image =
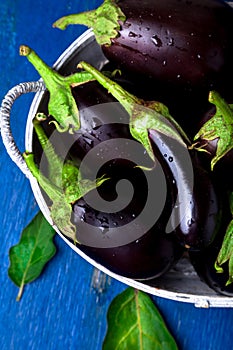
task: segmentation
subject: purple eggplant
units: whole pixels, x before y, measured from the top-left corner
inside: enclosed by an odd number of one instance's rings
[[[197,152],[193,150],[189,151],[181,145],[170,138],[161,135],[154,130],[149,130],[149,136],[154,149],[160,152],[168,166],[171,174],[168,180],[175,184],[176,190],[171,193],[176,194],[176,200],[173,199],[174,206],[169,225],[167,227],[168,232],[173,231],[184,246],[192,250],[199,250],[208,245],[213,241],[218,229],[218,225],[220,218],[220,197],[211,178],[210,172],[204,170],[199,159]]]
[[[190,252],[190,260],[196,271],[201,280],[205,283],[211,288],[218,293],[223,295],[232,297],[233,293],[233,284],[226,285],[228,279],[227,264],[224,267],[224,273],[218,273],[215,269],[214,264],[220,248],[222,245],[216,242],[206,249],[202,251],[196,252]]]
[[[195,0],[191,1],[181,0],[154,1],[148,0],[129,0],[111,1],[106,0],[98,9],[81,14],[65,16],[54,23],[54,27],[65,29],[68,24],[83,24],[93,28],[97,41],[102,47],[104,53],[109,60],[116,63],[119,67],[137,77],[138,84],[146,78],[152,79],[153,83],[150,87],[151,90],[157,85],[166,93],[178,96],[177,91],[187,94],[203,90],[206,94],[210,90],[215,89],[221,93],[227,92],[231,85],[233,74],[232,62],[233,56],[233,11],[228,4],[220,0]],[[111,17],[111,22],[106,18],[106,14]]]
[[[184,250],[173,235],[164,236],[164,223],[160,222],[155,225],[149,230],[145,229],[146,225],[141,222],[140,226],[140,230],[146,230],[146,233],[142,235],[139,239],[133,240],[126,244],[112,247],[95,247],[81,244],[80,249],[99,263],[116,273],[127,277],[139,280],[147,280],[159,277],[169,270],[183,255]],[[129,219],[132,219],[131,229],[135,229],[133,220],[138,211],[136,202],[134,201],[132,209],[128,208],[113,215],[95,211],[91,208],[83,200],[79,200],[74,207],[74,220],[80,233],[81,238],[83,236],[87,240],[87,236],[92,234],[85,229],[87,223],[95,226],[99,236],[97,245],[99,245],[101,241],[105,241],[109,239],[108,235],[111,229],[119,230],[120,235],[122,226],[127,224]],[[83,227],[83,221],[85,222]]]
[[[229,208],[225,204],[223,207],[224,214],[224,218],[221,223],[217,234],[213,242],[209,246],[204,249],[200,251],[189,251],[190,260],[201,280],[218,293],[228,296],[233,296],[233,290],[232,277],[230,276],[231,283],[228,283],[229,279],[229,268],[227,260],[221,267],[221,272],[216,269],[216,261],[223,243],[224,236],[226,233],[227,228],[232,218],[232,214],[229,212]]]

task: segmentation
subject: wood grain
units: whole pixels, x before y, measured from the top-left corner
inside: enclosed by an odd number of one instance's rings
[[[28,182],[12,162],[6,153],[3,145],[0,140],[0,184],[1,194],[0,209],[1,237],[0,260],[1,269],[0,274],[1,287],[0,292],[0,350],[61,350],[66,349],[95,350],[100,349],[106,330],[106,314],[108,306],[115,295],[124,290],[126,286],[103,275],[93,274],[93,268],[69,248],[58,236],[55,240],[58,250],[57,254],[45,270],[41,278],[27,286],[21,302],[16,302],[17,289],[7,277],[7,271],[9,263],[8,254],[9,248],[18,241],[21,231],[36,213],[38,209]],[[18,55],[19,44],[26,44],[32,47],[51,65],[76,37],[84,31],[84,27],[70,27],[64,32],[52,28],[51,24],[62,15],[95,7],[102,2],[87,0],[83,2],[60,0],[59,2],[54,0],[42,1],[19,0],[11,1],[1,0],[0,5],[0,38],[1,48],[0,52],[1,72],[0,99],[14,85],[24,81],[37,79],[38,75],[27,61]],[[232,349],[233,315],[233,309],[198,309],[191,305],[157,298],[153,298],[178,343],[181,350],[213,350]],[[33,96],[24,96],[16,103],[13,113],[13,131],[20,149],[24,151],[24,136],[27,113]]]

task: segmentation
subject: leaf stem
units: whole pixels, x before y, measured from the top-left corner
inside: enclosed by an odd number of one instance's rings
[[[140,343],[139,348],[142,349],[143,349],[143,332],[141,324],[140,309],[139,298],[138,293],[140,292],[136,289],[134,289],[135,297],[136,312],[138,328],[139,332],[139,345]]]
[[[25,285],[23,280],[21,284],[22,285],[20,285],[18,293],[16,299],[16,301],[20,301],[21,298],[23,293],[24,287]]]

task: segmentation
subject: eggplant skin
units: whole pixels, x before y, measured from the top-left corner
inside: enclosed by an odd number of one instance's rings
[[[112,39],[112,44],[108,46],[103,46],[103,51],[107,58],[135,76],[151,78],[162,85],[174,87],[181,87],[188,91],[195,88],[202,89],[215,89],[221,92],[228,89],[233,75],[233,9],[223,1],[217,0],[168,0],[164,1],[158,0],[120,0],[118,5],[126,16],[126,21],[121,26],[118,37]]]
[[[155,154],[160,152],[170,171],[170,176],[166,178],[171,182],[170,187],[175,184],[177,191],[177,197],[173,199],[174,209],[172,215],[170,228],[177,237],[181,244],[190,250],[200,250],[209,245],[213,240],[217,231],[221,217],[221,198],[212,180],[209,172],[203,168],[199,159],[197,151],[193,150],[188,150],[176,141],[168,137],[163,136],[154,130],[149,130],[149,137]],[[171,193],[175,194],[174,189]]]
[[[212,244],[209,248],[204,250],[200,252],[190,252],[189,254],[191,263],[196,271],[201,280],[205,283],[211,288],[218,293],[227,296],[233,296],[233,283],[227,286],[225,285],[228,279],[228,275],[227,271],[228,267],[226,262],[223,273],[217,273],[215,270],[214,264],[220,249],[220,245],[216,245]]]
[[[84,244],[80,244],[79,248],[90,257],[112,271],[122,276],[139,280],[147,280],[157,278],[165,273],[180,259],[184,252],[184,248],[179,243],[173,235],[164,235],[164,225],[160,222],[155,225],[138,239],[136,239],[127,244],[121,245],[114,247],[95,247]],[[74,222],[78,229],[80,237],[86,237],[91,234],[86,229],[86,223],[95,227],[99,232],[99,243],[104,240],[108,240],[108,229],[112,227],[120,230],[121,226],[127,224],[131,218],[133,220],[132,214],[138,212],[137,203],[135,202],[120,212],[110,214],[99,212],[90,207],[82,198],[74,206]],[[143,230],[143,222],[140,229]]]

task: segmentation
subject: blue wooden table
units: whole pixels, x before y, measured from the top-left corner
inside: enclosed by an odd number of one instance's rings
[[[37,212],[38,208],[34,198],[28,181],[8,156],[0,140],[0,235],[1,239],[0,258],[0,308],[0,350],[61,350],[66,349],[95,350],[100,349],[106,330],[106,311],[113,297],[125,289],[125,285],[104,275],[101,284],[93,276],[94,268],[75,253],[58,236],[54,239],[57,247],[57,254],[49,264],[40,278],[26,287],[21,301],[16,303],[17,287],[8,279],[7,272],[9,264],[8,252],[10,247],[18,242],[21,232]],[[88,0],[84,2],[67,0],[32,1],[28,0],[1,0],[0,5],[0,69],[1,75],[0,100],[10,88],[20,82],[38,79],[38,75],[26,59],[18,55],[19,44],[27,44],[40,54],[47,63],[52,65],[63,51],[84,31],[84,27],[70,27],[64,32],[52,28],[51,23],[62,15],[96,7],[102,1]],[[233,309],[197,309],[193,305],[166,300],[159,298],[153,298],[175,338],[181,350],[223,350],[233,349],[232,335],[233,331]],[[33,97],[29,95],[19,98],[13,109],[13,132],[21,151],[24,151],[24,136],[27,113]]]

